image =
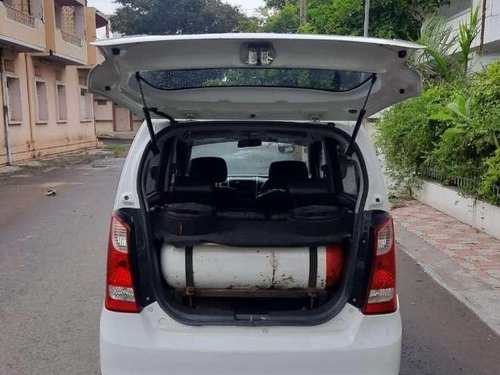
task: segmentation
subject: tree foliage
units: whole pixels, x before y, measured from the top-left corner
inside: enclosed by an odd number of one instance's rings
[[[371,0],[369,35],[386,38],[416,39],[423,20],[426,15],[437,10],[439,6],[446,4],[450,0]],[[289,29],[293,26],[296,32],[305,32],[323,34],[362,35],[364,18],[364,0],[308,0],[308,24],[299,27],[296,22],[287,24]],[[283,28],[283,24],[292,19],[298,18],[299,8],[297,0],[266,0],[266,7],[272,11],[264,27],[267,31],[280,32]]]
[[[281,10],[288,4],[297,5],[299,1],[300,0],[264,0],[266,8],[277,10]]]
[[[266,32],[285,33],[295,33],[299,30],[300,23],[298,7],[291,3],[287,3],[281,8],[279,12],[269,13],[267,15],[264,23],[262,27],[262,31]]]
[[[186,34],[209,33],[239,32],[241,21],[246,18],[238,8],[218,0],[115,0],[120,6],[110,20],[113,30],[126,35],[149,34]]]

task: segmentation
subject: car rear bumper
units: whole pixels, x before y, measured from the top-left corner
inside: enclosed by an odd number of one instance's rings
[[[156,303],[149,306],[139,314],[117,313],[102,309],[100,336],[101,370],[103,375],[120,375],[215,374],[219,375],[274,374],[398,374],[401,348],[401,321],[399,313],[375,316],[365,316],[349,304],[332,320],[319,326],[307,327],[241,327],[187,326],[172,320]]]

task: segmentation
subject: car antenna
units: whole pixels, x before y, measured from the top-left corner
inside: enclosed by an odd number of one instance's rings
[[[170,116],[164,113],[159,111],[155,108],[150,108],[147,106],[143,90],[142,83],[144,79],[140,76],[139,72],[136,72],[135,76],[138,83],[139,89],[143,104],[143,111],[150,136],[151,140],[152,150],[155,155],[159,153],[160,151],[158,146],[157,141],[152,122],[150,112],[152,112],[168,119],[172,125],[176,121]]]
[[[363,105],[359,113],[349,144],[344,154],[349,157],[353,155],[355,142],[363,120],[366,113],[366,107],[367,103],[372,91],[372,89],[377,78],[376,74],[372,74],[370,81],[370,85]]]

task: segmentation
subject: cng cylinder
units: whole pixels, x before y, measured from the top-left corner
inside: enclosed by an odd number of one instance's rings
[[[183,289],[189,286],[201,289],[289,289],[296,288],[305,289],[309,288],[328,289],[336,285],[341,275],[344,261],[344,253],[342,247],[338,244],[320,247],[282,248],[237,248],[211,244],[198,245],[191,248],[183,248],[175,247],[169,244],[164,244],[160,256],[162,272],[168,285],[176,289]]]

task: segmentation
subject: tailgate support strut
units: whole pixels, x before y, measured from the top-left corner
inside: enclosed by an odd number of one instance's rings
[[[143,112],[150,136],[152,148],[152,150],[155,155],[159,153],[160,151],[158,146],[157,141],[152,122],[150,112],[152,112],[165,118],[169,120],[171,124],[175,124],[175,119],[169,115],[165,113],[160,111],[156,108],[147,106],[143,90],[142,83],[145,80],[140,76],[139,72],[136,72],[135,76],[138,83],[139,88],[143,104]]]
[[[367,103],[372,91],[372,89],[377,78],[376,74],[372,74],[370,81],[370,85],[363,105],[359,112],[359,114],[348,146],[345,152],[345,155],[351,157],[354,151],[354,147],[358,133],[362,124],[362,122],[366,113],[366,107]]]

